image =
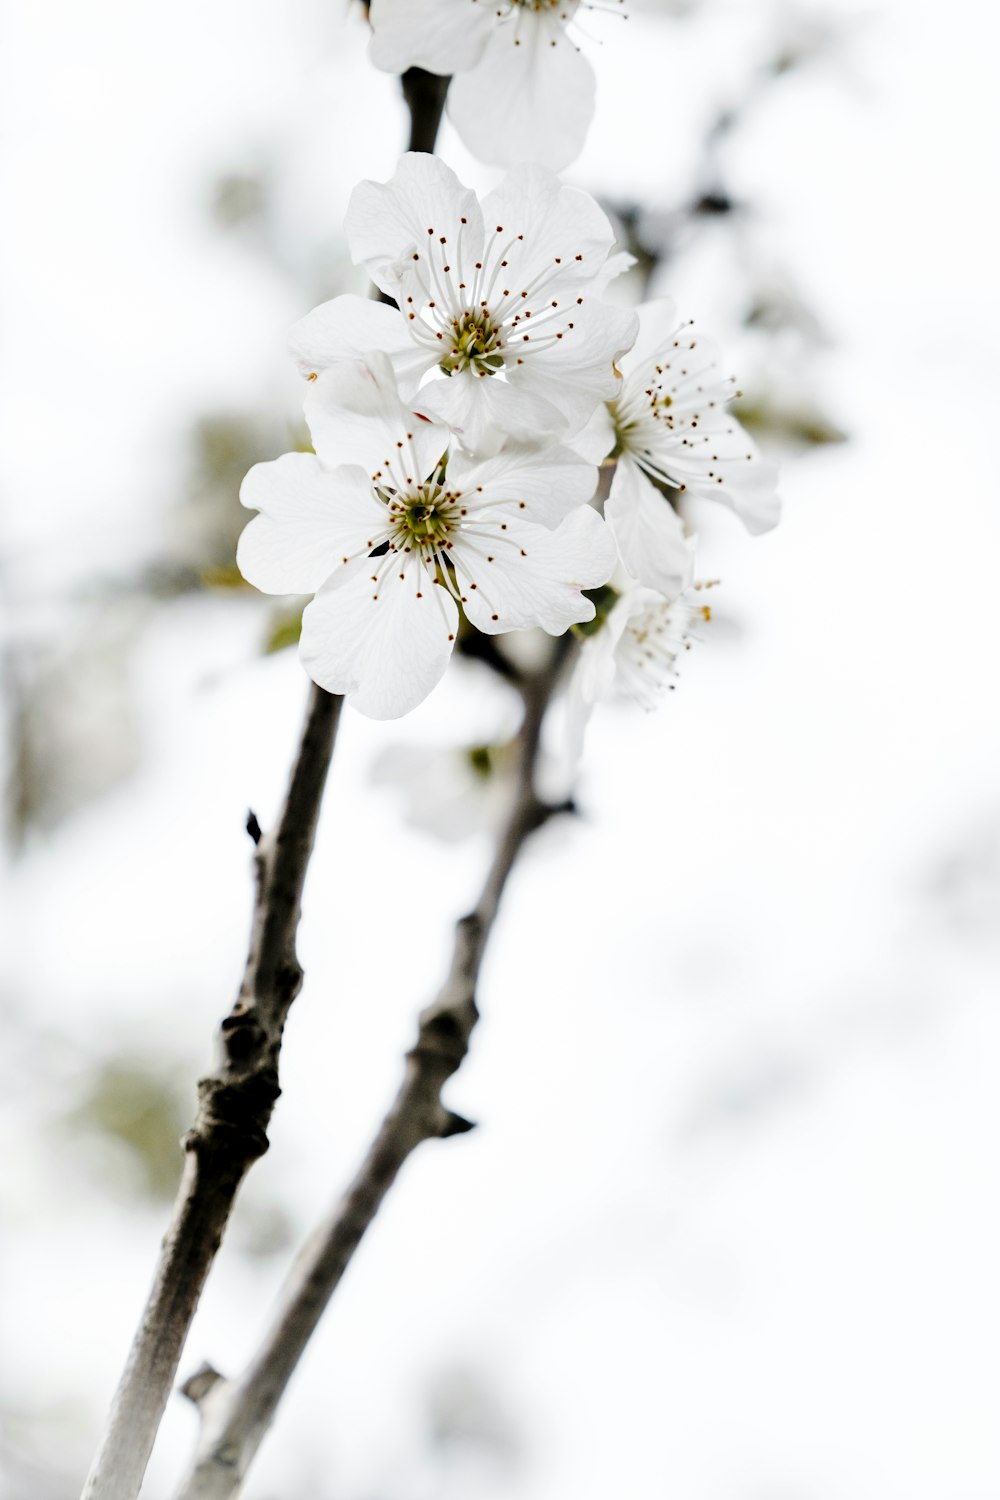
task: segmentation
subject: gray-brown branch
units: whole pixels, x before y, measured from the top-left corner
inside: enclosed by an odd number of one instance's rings
[[[465,1132],[472,1126],[442,1102],[442,1088],[464,1060],[478,1016],[476,990],[484,953],[508,876],[528,836],[563,807],[553,807],[540,800],[534,783],[542,723],[559,672],[564,646],[557,642],[549,670],[524,684],[525,713],[520,732],[517,781],[507,816],[498,834],[494,857],[475,907],[457,922],[449,973],[435,1000],[421,1013],[417,1041],[407,1056],[401,1087],[353,1181],[311,1238],[291,1274],[272,1323],[252,1361],[240,1377],[228,1382],[205,1366],[183,1388],[201,1410],[202,1424],[194,1466],[178,1492],[178,1500],[234,1500],[288,1383],[349,1262],[407,1157],[424,1141]]]
[[[198,1083],[199,1103],[195,1123],[184,1139],[185,1164],[170,1225],[162,1243],[153,1285],[110,1411],[102,1441],[84,1489],[84,1500],[135,1500],[173,1383],[186,1336],[242,1181],[252,1163],[268,1149],[267,1128],[279,1091],[278,1064],[284,1023],[304,978],[295,947],[303,886],[335,740],[343,699],[314,686],[284,805],[274,831],[264,834],[251,813],[247,827],[255,842],[256,893],[249,953],[238,997],[219,1029],[217,1066]]]

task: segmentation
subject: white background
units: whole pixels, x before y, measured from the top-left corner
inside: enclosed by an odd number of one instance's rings
[[[813,6],[844,33],[831,55],[775,88],[733,143],[726,168],[756,209],[739,254],[789,268],[832,337],[812,375],[850,442],[788,465],[781,528],[750,540],[729,514],[698,514],[704,571],[722,578],[720,629],[688,658],[680,689],[658,717],[608,708],[592,722],[579,823],[548,828],[513,880],[481,993],[484,1020],[449,1100],[482,1128],[414,1158],[357,1258],[263,1449],[247,1498],[589,1500],[614,1494],[723,1500],[993,1500],[1000,1490],[997,1130],[1000,733],[996,703],[996,25],[974,1]],[[203,408],[265,404],[291,423],[300,394],[283,354],[287,327],[316,299],[348,284],[339,226],[354,181],[390,174],[405,128],[393,81],[367,68],[363,22],[334,3],[54,3],[11,7],[4,34],[3,578],[15,608],[55,615],[81,583],[154,553],[183,474],[182,433]],[[166,1210],[135,1206],[126,1164],[102,1176],[45,1122],[103,1050],[144,1047],[193,1080],[240,972],[249,902],[245,807],[274,815],[306,691],[293,653],[256,660],[260,615],[252,600],[183,602],[145,621],[132,663],[142,731],[142,769],[9,866],[4,1125],[10,1126],[0,1402],[13,1417],[9,1445],[40,1453],[60,1497],[79,1484],[143,1297]],[[408,722],[387,728],[346,715],[307,893],[300,945],[308,982],[289,1025],[271,1152],[253,1172],[194,1329],[184,1369],[207,1357],[232,1372],[253,1346],[286,1258],[245,1253],[254,1219],[279,1205],[299,1236],[344,1180],[394,1087],[415,1014],[441,976],[451,921],[475,891],[487,843],[443,845],[399,825],[397,801],[370,785],[370,764],[386,744],[462,742],[505,711],[473,674],[456,672]],[[699,127],[767,45],[772,7],[706,0],[682,23],[640,8],[624,31],[592,24],[600,106],[590,144],[568,177],[594,190],[669,202],[689,177]],[[276,188],[275,246],[287,269],[206,223],[213,178],[264,163]],[[728,326],[734,251],[708,236],[669,287],[707,327]],[[194,1412],[172,1404],[144,1494],[166,1497],[194,1437]],[[445,131],[440,147],[467,180],[490,183]],[[451,1439],[432,1444],[429,1413],[444,1412]]]

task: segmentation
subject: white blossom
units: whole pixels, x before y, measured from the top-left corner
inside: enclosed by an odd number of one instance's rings
[[[404,399],[421,387],[421,408],[446,421],[470,451],[482,451],[494,431],[523,439],[547,432],[563,439],[581,429],[599,404],[614,398],[621,387],[616,363],[633,342],[638,326],[634,312],[605,303],[600,296],[608,277],[622,268],[610,223],[593,198],[538,167],[517,168],[481,202],[438,157],[409,152],[389,183],[361,182],[352,195],[345,224],[352,253],[400,309],[353,296],[338,297],[314,310],[293,329],[292,349],[304,373],[311,376],[347,354],[362,356],[373,349],[390,355]]]
[[[411,743],[388,745],[380,752],[371,770],[374,784],[393,790],[399,802],[405,823],[448,843],[457,843],[480,833],[494,831],[509,808],[512,785],[517,767],[518,740],[512,737],[497,743],[458,746]]]
[[[593,70],[579,49],[570,28],[581,10],[622,10],[623,0],[371,0],[370,15],[373,31],[370,55],[377,68],[396,73],[416,65],[440,75],[453,75],[448,98],[448,114],[465,145],[483,161],[509,166],[519,162],[538,162],[558,171],[566,167],[581,151],[594,110],[595,80]]]
[[[673,599],[631,582],[613,602],[605,620],[583,639],[567,698],[567,732],[572,760],[578,758],[587,722],[595,703],[617,691],[650,711],[659,706],[676,684],[678,661],[697,637],[693,628],[711,618],[711,610],[704,594],[711,584],[695,584]]]
[[[509,447],[485,461],[473,461],[451,445],[448,429],[411,412],[401,402],[387,357],[375,355],[367,361],[339,361],[315,381],[305,405],[316,453],[291,453],[252,468],[240,489],[243,503],[260,511],[241,535],[236,559],[245,578],[266,593],[315,593],[304,613],[299,655],[311,677],[330,692],[346,694],[357,709],[374,718],[395,718],[421,703],[443,674],[456,639],[460,605],[471,625],[489,634],[539,625],[553,635],[594,616],[594,605],[581,592],[605,582],[615,562],[612,537],[588,501],[596,480],[593,468],[568,450]]]
[[[727,407],[737,392],[734,380],[721,374],[719,353],[714,343],[694,333],[690,323],[679,323],[673,301],[665,298],[639,307],[639,333],[634,345],[620,362],[624,382],[618,396],[594,416],[574,446],[595,461],[608,454],[616,457],[616,469],[605,508],[626,570],[641,583],[672,596],[690,580],[691,546],[674,508],[651,480],[676,492],[719,500],[734,510],[753,534],[774,527],[780,514],[776,466],[762,460],[752,440]]]

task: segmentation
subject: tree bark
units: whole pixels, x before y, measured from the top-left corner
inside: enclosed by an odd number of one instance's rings
[[[498,833],[493,860],[475,907],[456,923],[449,973],[434,1002],[421,1013],[416,1043],[407,1055],[401,1087],[351,1184],[307,1243],[286,1284],[271,1325],[249,1365],[239,1377],[229,1382],[205,1366],[185,1384],[184,1391],[201,1409],[202,1425],[193,1467],[177,1492],[177,1500],[234,1500],[302,1354],[362,1238],[406,1159],[423,1141],[463,1133],[472,1125],[442,1103],[442,1087],[463,1062],[478,1016],[476,990],[484,954],[509,874],[528,837],[555,813],[570,810],[570,804],[552,806],[539,799],[534,783],[543,721],[563,658],[563,642],[556,642],[549,670],[523,684],[525,712],[519,736],[520,750],[516,784],[507,816]]]
[[[240,1184],[253,1162],[268,1149],[267,1128],[279,1092],[278,1065],[284,1023],[304,978],[295,947],[302,891],[344,699],[314,686],[283,809],[273,833],[263,835],[253,813],[246,824],[255,842],[256,894],[249,953],[239,995],[218,1031],[218,1061],[212,1072],[200,1080],[197,1118],[182,1142],[187,1157],[171,1221],[163,1241],[152,1287],[83,1494],[84,1500],[133,1500],[137,1496],[200,1295],[225,1230]]]

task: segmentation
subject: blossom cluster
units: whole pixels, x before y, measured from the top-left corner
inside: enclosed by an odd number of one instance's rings
[[[315,309],[293,329],[291,348],[308,385],[304,408],[314,448],[253,467],[240,490],[243,503],[259,512],[242,534],[237,558],[244,577],[264,592],[314,594],[303,615],[300,654],[313,680],[374,718],[394,718],[419,705],[443,675],[461,627],[492,634],[537,627],[556,635],[572,626],[588,632],[576,697],[585,706],[607,687],[608,672],[593,663],[611,644],[625,682],[649,682],[637,695],[649,703],[664,688],[698,606],[689,604],[694,548],[669,497],[682,491],[723,500],[756,532],[776,521],[775,474],[727,409],[734,385],[721,374],[717,349],[681,321],[667,298],[632,310],[610,303],[604,293],[629,260],[615,252],[614,229],[594,199],[537,165],[518,166],[482,201],[437,157],[411,152],[388,183],[362,182],[352,195],[345,225],[352,252],[387,300],[341,295]]]
[[[266,592],[313,594],[302,618],[300,657],[314,681],[374,718],[394,718],[419,705],[443,675],[460,631],[576,630],[584,639],[570,696],[570,731],[578,740],[592,704],[615,681],[649,707],[667,691],[694,622],[709,614],[694,585],[694,544],[673,501],[682,493],[721,500],[756,533],[777,521],[776,476],[728,409],[735,390],[715,348],[664,298],[632,310],[608,299],[608,289],[631,259],[616,251],[613,227],[594,199],[553,175],[579,152],[593,108],[594,76],[574,42],[573,26],[583,10],[616,9],[622,0],[369,0],[372,61],[389,72],[421,67],[448,77],[450,115],[467,145],[485,160],[512,165],[506,180],[480,200],[438,157],[410,152],[388,182],[361,182],[351,197],[344,228],[355,263],[364,266],[382,297],[338,296],[313,310],[293,328],[292,353],[309,385],[304,407],[314,449],[255,466],[244,480],[240,498],[259,513],[240,538],[237,561],[247,580]]]

